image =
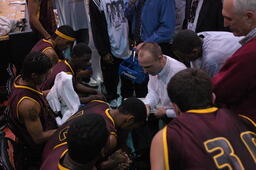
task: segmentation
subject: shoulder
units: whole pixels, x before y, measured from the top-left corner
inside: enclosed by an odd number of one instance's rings
[[[174,70],[179,71],[186,69],[186,66],[181,62],[169,56],[165,56],[167,60],[167,65],[169,65],[169,69],[176,71]]]
[[[58,164],[60,159],[67,151],[67,145],[62,145],[62,146],[54,148],[50,153],[49,151],[49,153],[43,162],[40,169],[43,170],[50,170],[48,169],[54,170],[58,170]]]
[[[48,47],[46,48],[42,51],[42,52],[48,56],[57,55],[55,51],[52,47]]]
[[[32,118],[36,118],[37,117],[39,112],[40,112],[41,108],[40,104],[34,99],[30,97],[25,96],[25,97],[22,98],[19,102],[17,106],[18,108],[17,107],[19,115],[20,116],[25,117],[29,116],[32,120]]]

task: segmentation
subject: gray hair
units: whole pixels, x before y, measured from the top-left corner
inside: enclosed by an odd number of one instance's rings
[[[233,1],[234,3],[234,8],[237,13],[242,13],[246,11],[252,11],[256,12],[256,0],[235,0]]]

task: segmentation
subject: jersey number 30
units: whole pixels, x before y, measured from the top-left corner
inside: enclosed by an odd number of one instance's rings
[[[204,144],[205,148],[208,153],[212,153],[216,151],[220,151],[218,153],[213,156],[214,161],[217,167],[217,168],[221,169],[225,167],[231,170],[235,169],[236,170],[244,170],[244,166],[239,158],[235,153],[233,148],[231,144],[226,138],[222,137],[218,137],[205,141]],[[256,162],[256,133],[249,131],[247,131],[240,134],[241,139],[243,142],[246,148],[252,157],[255,162]]]

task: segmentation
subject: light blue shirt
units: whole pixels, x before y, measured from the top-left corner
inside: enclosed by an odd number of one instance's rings
[[[145,0],[144,6],[142,10],[141,19],[141,40],[144,42],[169,43],[171,41],[174,35],[175,27],[176,23],[175,6],[175,0]],[[126,3],[125,16],[133,23],[132,30],[134,31],[135,25],[134,27],[135,15],[135,7],[137,3],[135,4]]]

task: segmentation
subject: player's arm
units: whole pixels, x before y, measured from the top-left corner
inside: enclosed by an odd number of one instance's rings
[[[104,148],[104,155],[108,155],[112,152],[113,152],[117,145],[117,140],[116,136],[111,134],[111,136],[110,134],[107,142]],[[105,169],[112,168],[117,165],[117,162],[113,159],[108,159],[100,163],[100,167],[101,169]]]
[[[83,93],[86,94],[97,94],[97,91],[95,89],[88,87],[87,87],[80,83],[76,83],[76,88],[77,92],[83,94]]]
[[[52,38],[51,37],[51,36],[44,28],[40,22],[39,19],[38,15],[40,11],[39,12],[40,4],[40,0],[28,0],[28,5],[29,19],[32,26],[46,39]]]
[[[151,170],[165,170],[164,160],[164,156],[163,139],[163,130],[162,130],[158,132],[154,137],[151,144],[150,155]]]
[[[44,131],[43,130],[39,115],[41,109],[39,103],[36,102],[28,99],[24,99],[20,104],[18,108],[19,115],[21,119],[24,123],[26,128],[31,136],[34,142],[38,144],[47,141],[48,139],[56,130],[52,130]]]
[[[106,146],[104,147],[104,151],[106,155],[112,152],[117,146],[117,139],[116,135],[111,135],[113,134],[109,135],[109,136]]]
[[[43,53],[49,57],[51,61],[52,65],[55,65],[58,61],[59,58],[57,54],[54,50],[55,49],[49,48],[43,51]]]

